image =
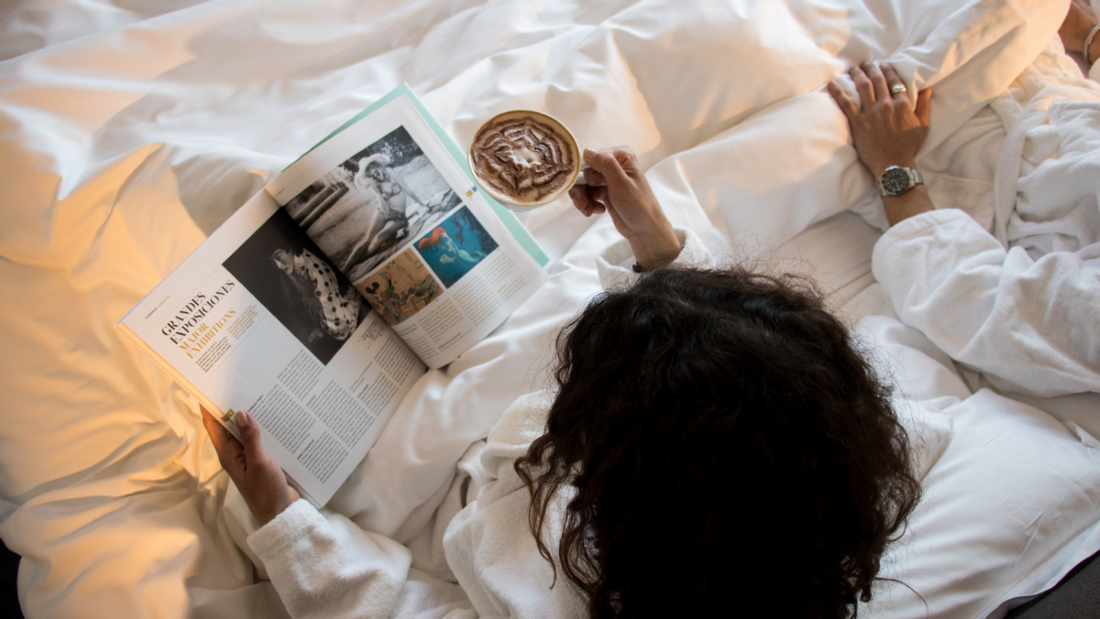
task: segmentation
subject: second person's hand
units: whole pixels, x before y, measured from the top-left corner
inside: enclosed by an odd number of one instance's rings
[[[916,167],[915,159],[928,132],[931,89],[925,89],[919,93],[914,110],[910,105],[910,100],[900,77],[891,65],[866,62],[851,68],[849,74],[857,88],[862,106],[857,108],[856,104],[834,80],[828,83],[828,91],[848,119],[855,148],[860,159],[877,179],[888,166]],[[897,92],[890,90],[896,85],[901,85]]]
[[[674,230],[664,214],[641,169],[636,156],[629,146],[622,146],[598,150],[586,149],[582,155],[589,168],[585,171],[587,184],[570,189],[570,196],[576,208],[586,216],[608,212],[617,230],[630,244],[639,265],[646,269],[658,268],[675,260],[682,248]]]
[[[835,80],[828,83],[828,91],[847,118],[858,157],[876,179],[881,179],[886,169],[892,165],[913,169],[917,168],[916,157],[928,133],[931,90],[927,88],[919,92],[914,109],[911,105],[904,83],[894,68],[885,62],[881,66],[866,62],[850,69],[849,73],[858,91],[862,106],[857,108],[856,103],[839,85]],[[934,209],[925,185],[919,184],[899,195],[884,195],[882,199],[887,223],[892,226],[906,219]]]

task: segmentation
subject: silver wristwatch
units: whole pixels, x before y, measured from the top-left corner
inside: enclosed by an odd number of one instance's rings
[[[885,169],[883,174],[878,180],[879,188],[882,196],[895,196],[903,194],[918,184],[923,184],[923,178],[918,170],[900,166],[891,166]]]

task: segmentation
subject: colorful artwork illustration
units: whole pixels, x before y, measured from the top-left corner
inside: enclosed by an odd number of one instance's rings
[[[420,255],[440,280],[445,288],[449,288],[496,249],[498,245],[481,224],[470,212],[468,207],[463,206],[418,241],[416,247]]]

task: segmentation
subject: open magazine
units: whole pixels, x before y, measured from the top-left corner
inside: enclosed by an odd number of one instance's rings
[[[235,433],[234,410],[247,410],[259,422],[265,446],[304,497],[323,506],[370,449],[388,419],[426,368],[447,365],[497,327],[546,280],[546,256],[512,213],[478,190],[461,151],[404,85],[348,122],[293,164],[245,204],[117,324]]]

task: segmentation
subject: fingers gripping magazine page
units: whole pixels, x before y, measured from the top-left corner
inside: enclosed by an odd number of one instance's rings
[[[267,191],[347,277],[358,292],[430,368],[448,364],[495,329],[547,279],[544,270],[477,188],[451,141],[418,106],[414,96],[404,87],[307,153],[267,186]]]
[[[232,418],[236,410],[247,410],[259,424],[265,449],[273,456],[302,495],[319,506],[324,505],[363,458],[402,399],[426,368],[375,312],[371,312],[358,293],[267,194],[261,191],[244,205],[119,323],[120,328],[192,393],[236,435]]]

